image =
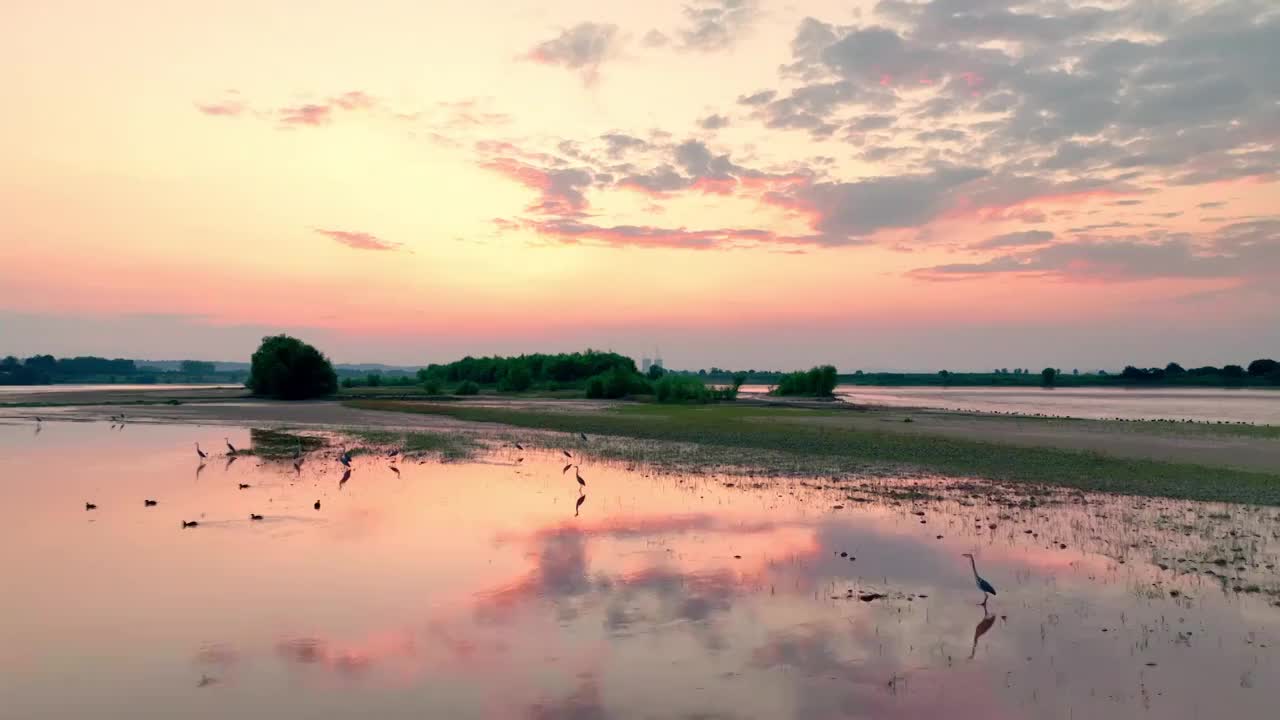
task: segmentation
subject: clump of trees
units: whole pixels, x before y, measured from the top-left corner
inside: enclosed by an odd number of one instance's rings
[[[775,395],[788,396],[832,397],[838,378],[836,368],[830,365],[824,365],[812,368],[807,371],[799,371],[784,375],[770,392]]]
[[[657,401],[663,403],[706,403],[720,401],[736,400],[741,385],[746,381],[746,373],[738,373],[733,378],[731,384],[723,386],[710,386],[695,377],[685,375],[663,374],[654,384],[654,394]]]
[[[134,383],[147,384],[161,382],[191,382],[234,379],[235,373],[229,371],[219,372],[213,362],[186,360],[176,363],[164,363],[164,367],[140,363],[131,359],[111,359],[95,356],[83,356],[59,358],[46,354],[30,356],[24,360],[11,355],[0,360],[0,385],[38,385],[73,382],[84,383]]]
[[[302,400],[330,395],[337,391],[337,376],[329,360],[314,347],[295,338],[285,335],[278,335],[264,338],[257,351],[252,355],[249,379],[246,384],[255,395],[284,400]]]
[[[491,386],[503,392],[521,392],[533,389],[553,390],[585,386],[594,378],[606,375],[618,367],[629,374],[639,376],[633,359],[614,353],[589,350],[570,354],[533,354],[510,357],[465,357],[460,360],[445,364],[432,364],[418,371],[416,380],[423,385],[433,380],[448,387],[468,380],[485,387]]]

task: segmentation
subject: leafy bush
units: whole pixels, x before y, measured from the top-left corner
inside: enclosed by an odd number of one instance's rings
[[[587,385],[586,394],[588,398],[600,398],[615,399],[637,394],[646,394],[652,392],[652,387],[648,381],[634,370],[634,364],[630,370],[623,366],[615,366],[610,370],[590,378]]]
[[[527,365],[522,363],[512,363],[505,368],[498,383],[498,390],[509,392],[522,392],[529,389],[532,385],[533,381],[532,375]]]
[[[837,372],[833,365],[826,365],[812,368],[807,371],[798,371],[783,376],[770,394],[782,396],[796,396],[831,397],[837,382]]]
[[[654,394],[659,403],[705,403],[723,400],[735,400],[741,383],[735,379],[734,385],[719,387],[710,387],[695,376],[665,374],[654,386]]]
[[[258,350],[252,355],[250,373],[246,384],[255,395],[287,400],[300,400],[330,395],[337,391],[337,377],[329,360],[314,347],[284,334],[264,338]]]
[[[458,385],[455,389],[454,394],[466,396],[479,394],[480,389],[479,384],[471,380],[465,380]]]
[[[1041,384],[1044,386],[1053,386],[1055,383],[1057,374],[1057,370],[1053,368],[1044,368],[1041,372]]]
[[[439,380],[429,377],[422,381],[422,385],[424,392],[430,395],[440,395],[443,391],[443,387]]]

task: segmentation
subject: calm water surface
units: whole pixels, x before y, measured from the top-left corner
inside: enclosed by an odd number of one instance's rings
[[[228,384],[162,384],[158,383],[146,384],[78,384],[18,385],[0,386],[0,397],[20,395],[93,391],[158,391],[208,389],[229,389],[242,388],[244,385]]]
[[[1098,419],[1161,419],[1235,422],[1280,425],[1280,391],[1245,389],[1236,390],[1189,388],[1139,389],[1111,388],[1082,388],[906,387],[878,387],[842,385],[835,390],[838,396],[850,402],[897,407],[919,407],[1001,413],[1033,414]],[[744,386],[744,392],[767,392],[766,386]]]
[[[207,427],[46,422],[38,435],[30,424],[0,426],[0,543],[5,555],[0,638],[0,718],[272,717],[475,718],[1270,718],[1280,683],[1280,607],[1276,607],[1279,510],[1079,496],[1036,498],[948,481],[793,480],[662,475],[584,460],[585,502],[558,455],[499,449],[479,463],[398,460],[399,476],[385,456],[361,455],[344,485],[332,449],[313,452],[297,474],[289,463],[221,457],[223,435],[247,448],[249,431]],[[1000,592],[983,612],[964,552]],[[191,444],[218,451],[200,468]]]

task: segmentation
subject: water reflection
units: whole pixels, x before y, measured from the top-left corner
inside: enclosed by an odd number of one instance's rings
[[[1242,717],[1268,717],[1280,641],[1279,510],[1073,494],[1054,496],[963,482],[643,476],[620,467],[576,457],[591,479],[591,503],[567,488],[561,453],[524,452],[525,463],[402,463],[398,480],[385,452],[354,454],[344,468],[333,450],[304,449],[300,468],[289,453],[226,466],[213,483],[189,483],[192,441],[217,442],[224,430],[143,424],[124,437],[99,424],[49,423],[35,441],[25,427],[0,426],[0,541],[12,549],[0,626],[0,691],[15,717],[137,716],[139,697],[155,698],[159,714],[196,716],[541,718],[1131,717],[1144,711],[1165,719],[1226,712]],[[1001,594],[979,609],[966,553]],[[261,448],[242,431],[227,438],[236,446]],[[364,473],[338,493],[333,479]],[[85,514],[85,497],[100,507]]]

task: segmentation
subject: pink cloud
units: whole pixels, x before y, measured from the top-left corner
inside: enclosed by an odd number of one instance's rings
[[[300,106],[282,108],[279,112],[280,122],[287,125],[302,125],[314,127],[327,124],[331,118],[331,107],[324,104],[305,104]]]
[[[383,240],[369,233],[314,228],[315,232],[328,237],[342,244],[355,249],[366,250],[395,250],[400,248],[401,244]]]
[[[204,114],[212,116],[232,117],[239,116],[245,109],[243,102],[237,99],[230,99],[212,103],[197,103],[195,104],[198,111]]]

